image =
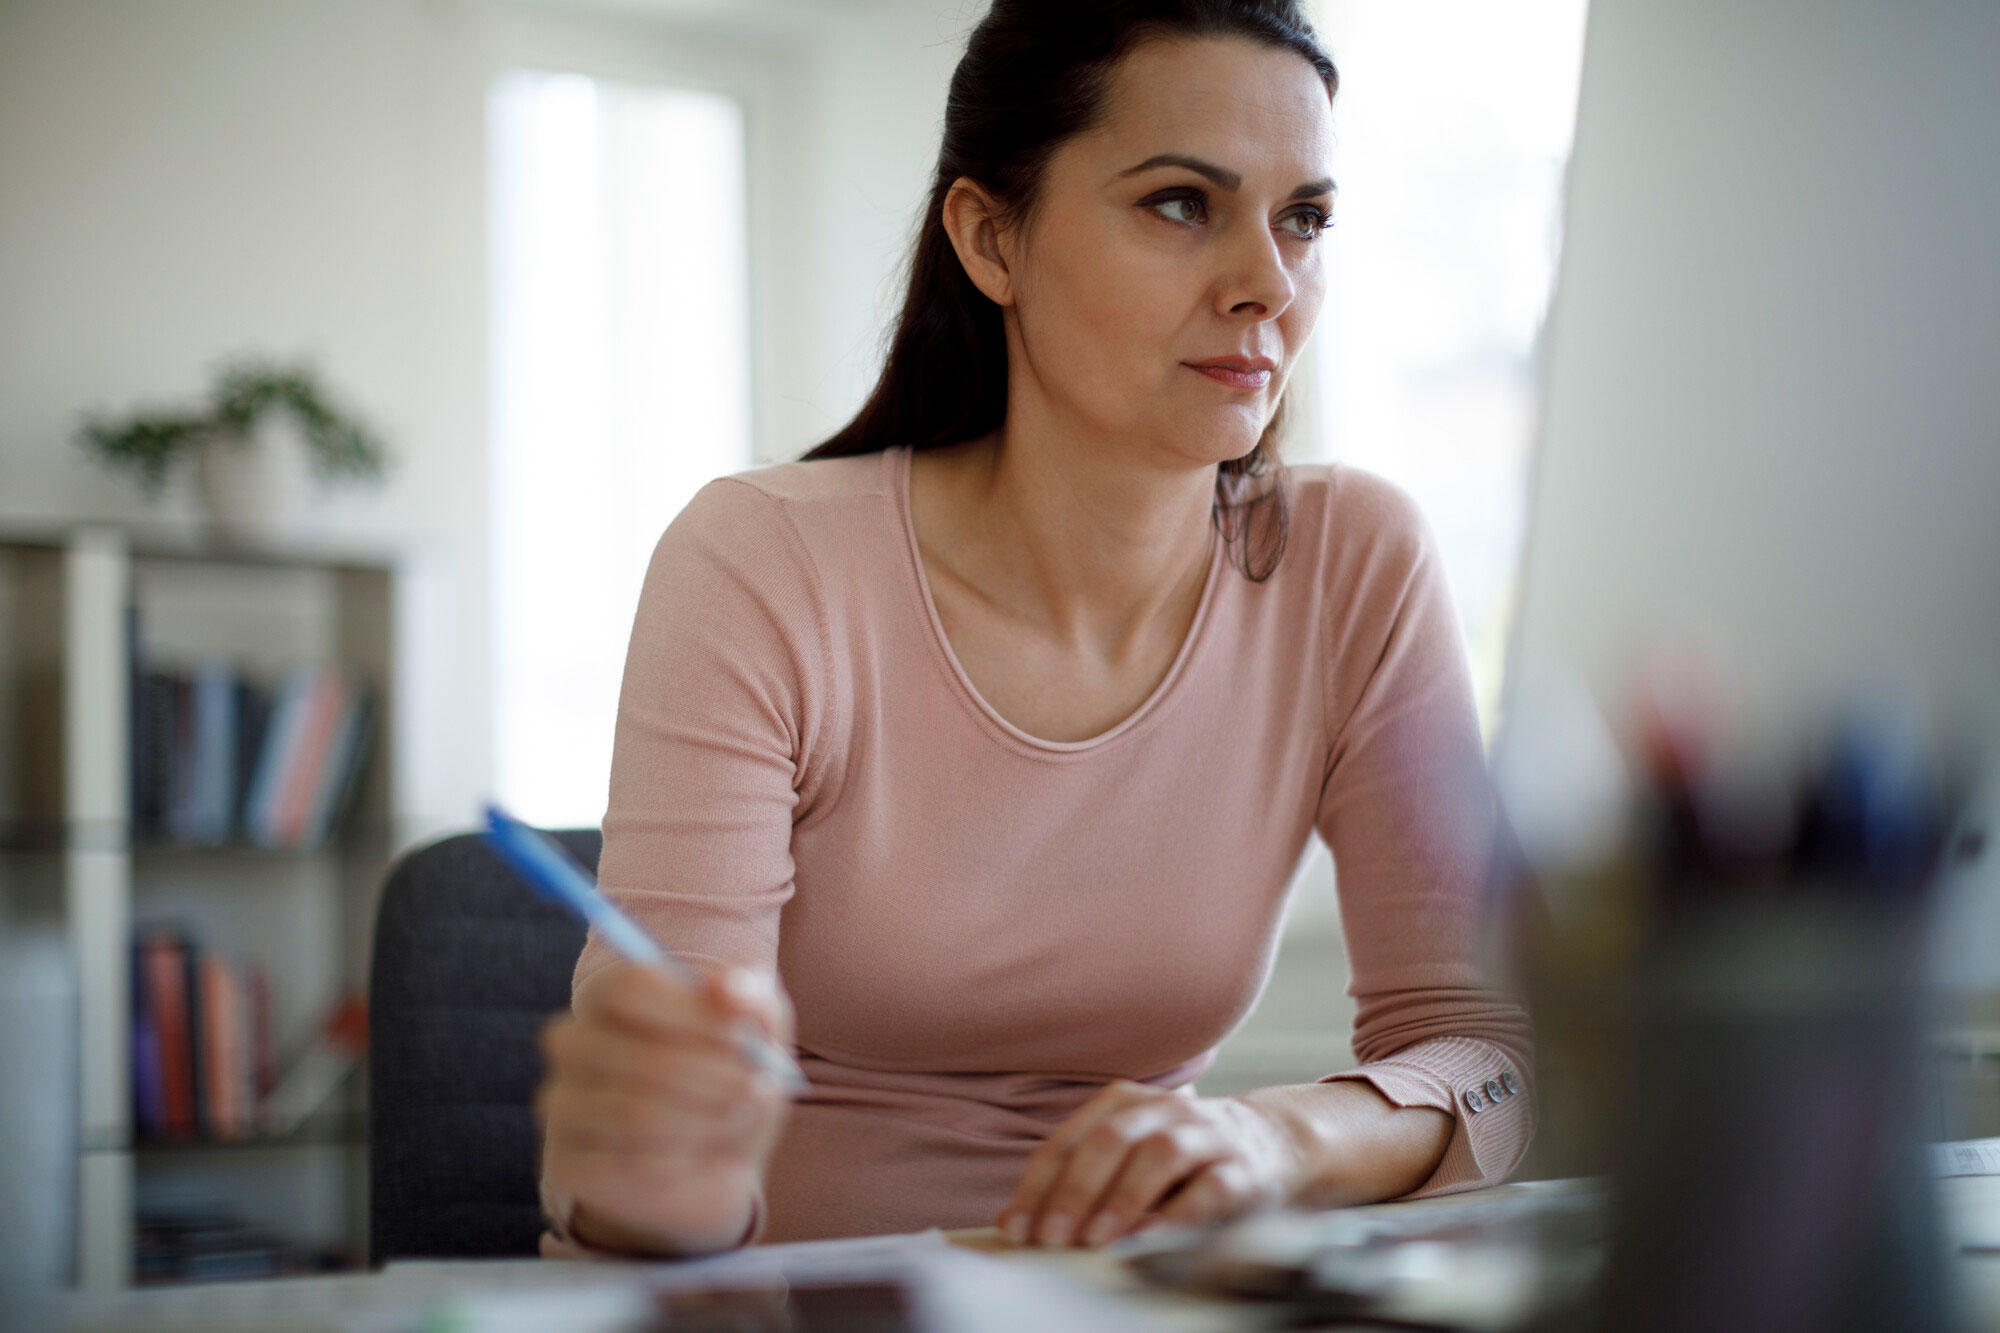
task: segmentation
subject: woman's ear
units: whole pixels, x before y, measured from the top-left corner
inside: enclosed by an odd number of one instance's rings
[[[941,221],[963,267],[974,285],[995,304],[1004,307],[1014,304],[1013,276],[1002,243],[1001,208],[988,192],[967,177],[960,177],[951,185],[941,210]]]

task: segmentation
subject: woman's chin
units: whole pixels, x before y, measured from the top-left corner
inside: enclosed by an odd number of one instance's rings
[[[1219,464],[1241,459],[1254,451],[1261,438],[1269,416],[1259,408],[1232,406],[1222,410],[1193,411],[1175,416],[1163,424],[1162,437],[1175,452],[1193,457],[1203,464]]]

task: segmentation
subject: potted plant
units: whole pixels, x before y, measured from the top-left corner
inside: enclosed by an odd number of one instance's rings
[[[311,369],[243,360],[225,367],[214,378],[207,406],[193,411],[143,413],[123,420],[87,419],[77,442],[107,466],[134,473],[146,494],[157,495],[171,469],[188,456],[195,460],[201,496],[217,529],[231,538],[274,541],[293,534],[310,502],[313,483],[376,482],[385,470],[388,454],[372,432],[331,404]]]

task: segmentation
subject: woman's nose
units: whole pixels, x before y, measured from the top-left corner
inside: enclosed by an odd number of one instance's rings
[[[1276,318],[1292,301],[1296,289],[1278,239],[1266,225],[1244,226],[1226,249],[1227,265],[1217,291],[1219,312],[1227,316],[1250,314],[1263,319]]]

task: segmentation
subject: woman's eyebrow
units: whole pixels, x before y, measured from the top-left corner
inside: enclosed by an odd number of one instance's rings
[[[1222,189],[1233,191],[1241,187],[1242,179],[1240,174],[1197,158],[1177,153],[1163,153],[1151,157],[1120,173],[1121,179],[1163,166],[1176,166],[1186,168],[1206,177]]]
[[[1149,158],[1121,172],[1120,178],[1132,176],[1153,169],[1170,166],[1181,167],[1202,175],[1224,190],[1235,191],[1241,187],[1242,179],[1240,174],[1201,159],[1179,153],[1162,153]],[[1323,177],[1298,186],[1289,196],[1289,200],[1300,200],[1333,193],[1336,187],[1332,177]]]

